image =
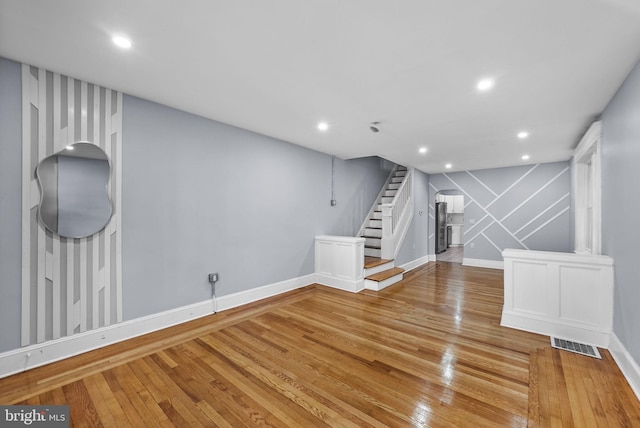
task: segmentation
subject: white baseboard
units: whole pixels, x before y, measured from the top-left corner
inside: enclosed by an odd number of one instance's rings
[[[463,265],[465,266],[478,267],[496,269],[504,270],[504,261],[487,260],[481,259],[463,258]]]
[[[0,354],[0,378],[31,369],[77,355],[175,325],[199,318],[213,313],[213,300],[208,300],[198,303],[116,324],[66,337],[28,346]]]
[[[0,354],[0,378],[31,369],[77,355],[123,341],[212,314],[214,310],[214,300],[206,300],[197,303],[124,322],[58,339],[45,342],[6,352]],[[225,310],[302,287],[314,283],[316,278],[315,273],[304,276],[217,298],[217,311]]]
[[[342,279],[332,276],[320,274],[315,274],[315,279],[313,282],[323,285],[342,290],[356,293],[361,291],[365,289],[365,282],[364,278],[356,280],[352,280]]]
[[[430,261],[435,261],[435,255],[427,255],[425,256],[399,266],[400,267],[404,269],[405,271],[409,271],[417,268],[429,262]]]
[[[217,310],[220,311],[226,310],[280,294],[306,286],[316,282],[316,274],[311,274],[283,281],[228,295],[217,297]]]
[[[503,309],[500,325],[503,326],[549,336],[554,336],[570,340],[593,345],[604,348],[609,348],[611,332],[606,330],[600,330],[570,323],[556,318],[549,318],[541,317],[522,311],[509,311]]]
[[[627,350],[614,332],[611,335],[609,351],[613,357],[638,399],[640,400],[640,367]]]

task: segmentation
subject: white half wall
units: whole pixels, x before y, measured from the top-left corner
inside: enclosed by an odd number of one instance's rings
[[[318,283],[343,290],[353,292],[358,292],[364,289],[364,249],[365,239],[345,236],[325,236],[315,236],[315,267],[316,279]]]
[[[613,261],[609,256],[579,255],[575,254],[508,249],[503,251],[504,260],[504,302],[501,325],[505,326],[608,348],[613,324]]]

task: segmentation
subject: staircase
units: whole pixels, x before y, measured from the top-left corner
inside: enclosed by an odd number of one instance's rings
[[[324,235],[315,237],[315,267],[316,281],[321,284],[352,292],[358,292],[364,289],[379,291],[403,279],[404,268],[395,267],[394,260],[400,249],[413,218],[413,170],[397,165],[391,172],[389,176],[356,236],[338,236]]]
[[[360,236],[365,238],[365,246],[364,251],[365,259],[364,263],[365,273],[365,289],[378,291],[402,280],[404,269],[394,266],[394,259],[382,259],[383,248],[383,204],[391,204],[394,200],[396,194],[407,177],[408,172],[406,167],[398,166],[393,172],[385,187],[380,194],[374,205],[374,208]]]

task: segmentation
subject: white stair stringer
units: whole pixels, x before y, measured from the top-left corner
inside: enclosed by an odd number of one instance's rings
[[[410,203],[404,210],[398,222],[393,236],[389,238],[381,238],[381,257],[386,258],[395,258],[397,255],[408,231],[413,215],[413,197]]]

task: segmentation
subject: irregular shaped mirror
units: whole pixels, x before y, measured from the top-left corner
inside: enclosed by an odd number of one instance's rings
[[[100,147],[87,142],[78,142],[69,146],[64,150],[42,160],[36,168],[36,174],[40,188],[41,198],[38,213],[40,219],[45,227],[61,236],[71,238],[81,238],[90,236],[102,230],[110,220],[112,213],[112,207],[107,188],[110,175],[110,166],[107,155]]]

